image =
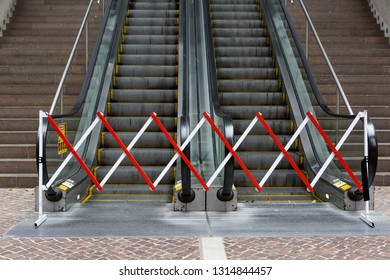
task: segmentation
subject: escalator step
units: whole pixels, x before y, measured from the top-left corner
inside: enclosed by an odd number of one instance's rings
[[[132,166],[119,166],[110,178],[107,183],[112,184],[129,184],[130,181],[133,184],[143,184],[147,185],[144,179],[140,174],[136,168]],[[149,178],[153,181],[159,176],[165,167],[165,166],[142,166],[142,168]],[[111,166],[101,166],[95,170],[97,180],[100,181],[104,178],[111,168]],[[173,169],[170,169],[165,176],[161,179],[161,184],[171,184],[174,180],[174,173]],[[140,162],[141,166],[143,164]]]
[[[170,148],[166,149],[158,148],[160,149],[146,148],[136,148],[131,150],[131,153],[138,162],[142,160],[142,164],[152,166],[156,165],[160,165],[164,166],[169,162],[174,155],[174,151]],[[99,150],[99,155],[98,160],[100,165],[114,165],[118,159],[123,153],[122,149],[109,148],[111,149],[103,149]],[[121,165],[124,166],[132,165],[131,161],[127,157],[122,161]]]
[[[154,55],[158,55],[156,54],[163,55],[176,55],[177,53],[177,49],[176,45],[172,46],[173,45],[159,45],[137,44],[133,45],[126,44],[122,45],[122,50],[121,54],[134,54],[141,55],[139,54]]]
[[[229,105],[250,105],[254,104],[263,105],[279,105],[285,103],[284,98],[284,94],[281,92],[220,92],[220,100],[222,104]],[[236,97],[239,96],[239,98]]]
[[[216,60],[217,66],[218,68],[237,67],[247,68],[248,67],[258,67],[256,68],[265,67],[272,67],[273,65],[273,59],[270,57],[218,57]]]
[[[173,77],[177,75],[177,68],[176,66],[164,65],[155,65],[147,66],[135,65],[137,66],[131,65],[118,65],[118,70],[117,74],[119,78],[120,76],[133,77]]]
[[[115,131],[119,134],[123,132],[130,132],[128,131],[138,132],[140,129],[147,121],[151,112],[141,116],[108,116],[108,120]],[[172,117],[168,116],[164,117],[164,116],[157,115],[157,116],[161,122],[168,131],[176,131],[176,119]],[[152,132],[161,131],[155,122],[152,122],[147,129],[148,132]],[[169,104],[171,103],[166,103]]]
[[[249,106],[244,110],[240,110],[238,106],[221,106],[222,110],[229,115],[234,119],[251,119],[255,117],[257,112],[260,112],[266,120],[275,119],[284,119],[288,117],[288,109],[284,106],[279,106],[275,105],[271,106],[264,106],[258,105],[256,106]]]
[[[215,55],[219,57],[224,56],[233,57],[231,56],[244,57],[264,57],[269,56],[270,52],[270,48],[268,47],[248,47],[244,48],[240,47],[236,47],[232,46],[234,47],[217,47],[215,50]]]
[[[174,116],[176,113],[176,109],[177,105],[172,103],[162,103],[158,104],[148,103],[110,103],[110,116],[129,116],[129,112],[134,116],[148,116],[151,112],[155,112],[159,116]]]
[[[237,153],[248,169],[263,169],[268,170],[280,154],[280,152],[271,152],[263,151],[260,157],[258,151],[254,152],[239,152]],[[277,165],[276,169],[287,169],[291,168],[291,165],[287,159],[287,158],[283,157],[279,164]],[[299,166],[302,159],[301,155],[297,153],[290,153],[291,158],[293,159],[295,163]],[[239,164],[236,162],[236,168],[239,168]]]
[[[219,90],[222,92],[226,91],[231,92],[238,92],[242,91],[255,92],[267,92],[276,91],[276,92],[280,91],[280,85],[278,80],[272,79],[268,79],[270,80],[219,80],[218,87],[219,85]]]
[[[218,71],[218,78],[222,80],[223,79],[236,79],[234,80],[243,79],[275,79],[277,74],[276,73],[275,68],[219,68]]]
[[[111,102],[132,102],[141,103],[139,102],[163,103],[170,102],[175,103],[177,100],[177,94],[176,90],[172,90],[168,89],[165,90],[159,89],[137,90],[133,89],[114,89],[111,93]]]
[[[124,35],[124,39],[122,43],[127,44],[176,44],[177,42],[177,36],[175,35],[150,35],[145,34],[135,35],[130,35],[126,34],[128,35]]]
[[[171,144],[166,137],[162,132],[152,132],[146,131],[139,139],[134,146],[136,148],[153,148],[157,149],[162,148],[171,148]],[[104,133],[102,142],[103,142],[102,148],[119,148],[119,145],[111,134],[107,133]],[[131,143],[131,142],[137,134],[139,132],[119,132],[118,136],[126,146]],[[170,133],[171,137],[175,138],[175,133]]]
[[[177,87],[176,84],[176,77],[116,77],[116,82],[115,86],[118,88],[123,89],[174,89]]]

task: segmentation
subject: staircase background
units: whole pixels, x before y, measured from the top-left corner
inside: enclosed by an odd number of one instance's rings
[[[38,110],[48,110],[51,104],[90,0],[18,0],[15,10],[0,39],[0,188],[29,187],[35,187],[38,183],[38,179],[35,158],[35,150],[38,122]],[[85,46],[77,54],[70,72],[70,76],[66,81],[66,94],[77,96],[82,84],[85,72]],[[94,40],[102,15],[102,7],[95,3],[89,23],[89,47],[93,48]],[[68,100],[66,104],[71,105],[72,100]],[[81,40],[85,43],[85,34]]]
[[[325,0],[312,0],[304,2],[337,75],[355,113],[366,109],[376,128],[379,145],[379,160],[377,173],[374,185],[381,186],[390,186],[390,129],[389,125],[390,117],[389,107],[390,103],[390,50],[389,39],[384,37],[384,33],[376,22],[371,11],[367,0],[341,0],[337,1]],[[336,95],[336,89],[334,81],[319,50],[315,45],[315,37],[309,36],[309,61],[322,94],[330,100]],[[300,5],[296,0],[293,5],[288,0],[288,7],[303,45],[305,41],[305,19]]]

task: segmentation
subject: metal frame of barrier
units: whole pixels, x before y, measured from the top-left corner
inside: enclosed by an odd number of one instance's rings
[[[367,111],[358,113],[356,117],[344,134],[337,145],[335,147],[311,112],[308,112],[306,117],[297,129],[292,137],[284,147],[259,111],[255,117],[233,147],[228,142],[222,133],[215,124],[207,112],[203,113],[203,117],[190,134],[184,143],[179,147],[158,118],[156,113],[152,112],[149,118],[141,129],[127,147],[124,144],[113,129],[109,124],[102,113],[98,111],[97,116],[85,133],[74,147],[70,143],[50,115],[40,111],[39,116],[39,157],[38,161],[39,165],[39,217],[35,224],[36,228],[46,220],[46,216],[43,212],[42,202],[43,198],[43,191],[46,191],[54,182],[70,160],[73,155],[95,185],[98,190],[102,190],[104,185],[112,175],[123,160],[127,156],[148,184],[151,190],[155,191],[159,183],[169,169],[180,156],[190,169],[203,187],[204,191],[208,191],[210,187],[218,175],[232,156],[236,159],[239,164],[254,185],[257,191],[261,191],[264,184],[270,176],[284,156],[286,157],[310,192],[314,192],[314,187],[333,159],[336,156],[356,185],[362,193],[368,193],[368,186],[363,187],[349,167],[338,151],[352,131],[360,119],[364,118],[364,123],[367,124]],[[123,152],[116,162],[100,183],[98,181],[77,153],[79,148],[96,126],[100,120],[108,131],[109,131],[120,146]],[[130,152],[132,148],[153,121],[155,122],[177,152],[154,182],[147,175]],[[209,124],[230,152],[221,163],[214,173],[206,183],[185,155],[183,151],[206,121]],[[236,152],[236,151],[258,120],[265,128],[279,148],[281,152],[265,175],[259,183],[247,168]],[[307,179],[288,153],[288,151],[299,135],[309,122],[311,121],[320,134],[322,136],[332,152],[311,183]],[[69,154],[45,186],[43,183],[43,137],[42,124],[45,116],[71,152]],[[369,218],[369,195],[365,195],[365,200],[366,204],[365,213],[362,218],[369,226],[374,227],[374,223]],[[366,124],[365,127],[365,136],[364,147],[365,165],[367,173],[368,167],[367,157],[368,159],[367,137]]]

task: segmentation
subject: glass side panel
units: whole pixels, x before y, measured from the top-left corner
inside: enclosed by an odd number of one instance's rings
[[[66,136],[74,147],[95,118],[95,109],[100,97],[101,86],[105,73],[110,51],[114,37],[114,31],[117,24],[120,5],[120,1],[114,0],[108,12],[108,17],[101,42],[98,51],[96,62],[93,68],[93,74],[88,87],[85,101],[79,113],[71,117],[61,118],[55,119],[57,124],[61,123],[66,125]],[[57,170],[59,166],[69,153],[69,150],[63,153],[59,154],[58,145],[58,136],[54,130],[49,126],[47,136],[46,153],[48,173],[49,177]],[[58,181],[64,180],[64,178],[69,178],[81,167],[73,157],[67,166],[58,177]],[[82,158],[85,156],[86,149],[89,139],[88,139],[79,147],[78,152]]]
[[[300,109],[302,118],[304,118],[307,112],[312,112],[335,146],[336,145],[354,119],[344,119],[331,116],[325,113],[319,106],[309,82],[303,63],[299,54],[288,24],[278,0],[271,1],[262,1],[266,4],[276,31],[276,37],[281,47],[286,64]],[[343,156],[349,166],[354,170],[356,175],[360,175],[360,162],[363,158],[364,154],[364,145],[363,125],[360,121],[340,150],[341,155]],[[310,122],[307,128],[307,132],[319,164],[323,164],[331,153],[327,145],[315,127]],[[328,167],[337,173],[341,172],[345,174],[345,170],[338,161],[334,160],[335,161]],[[332,96],[329,107],[334,108],[335,101]]]

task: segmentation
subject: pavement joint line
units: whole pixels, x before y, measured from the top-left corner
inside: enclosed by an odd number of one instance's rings
[[[227,258],[223,241],[223,238],[219,237],[203,237],[199,239],[200,253],[200,259],[203,260],[226,260]]]

